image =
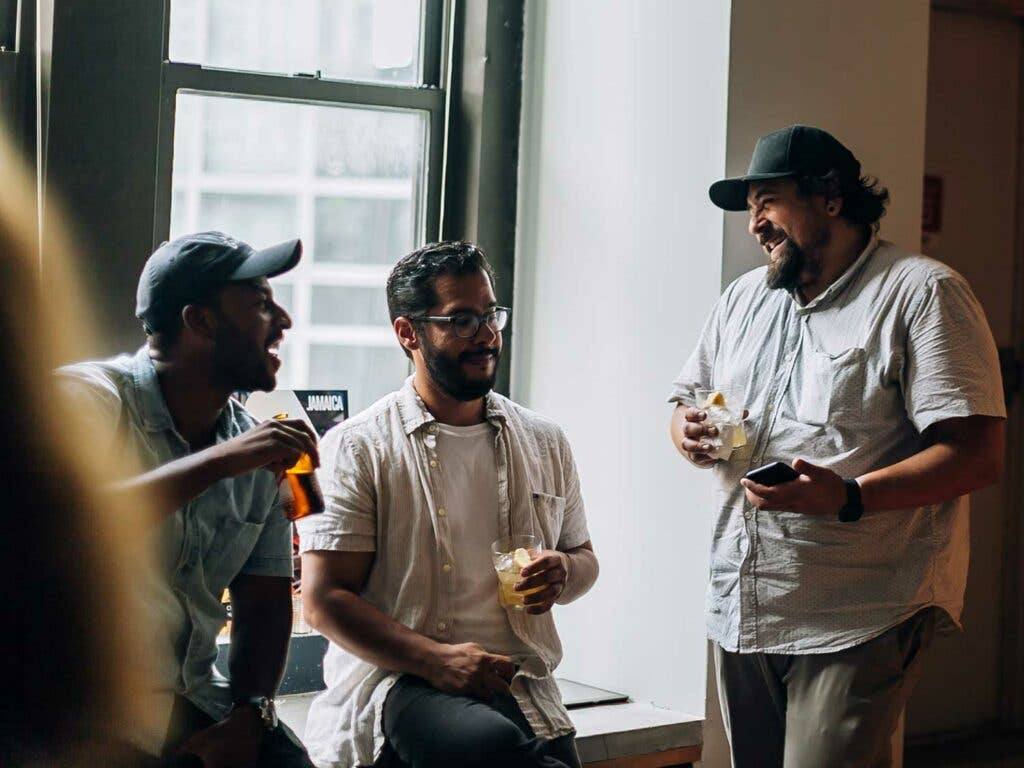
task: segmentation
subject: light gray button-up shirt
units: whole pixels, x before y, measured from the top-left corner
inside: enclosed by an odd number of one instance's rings
[[[331,429],[321,441],[319,478],[327,505],[326,512],[298,522],[302,552],[322,550],[376,552],[362,597],[395,620],[439,642],[452,642],[454,570],[442,567],[454,559],[454,546],[443,498],[443,473],[460,471],[459,467],[444,467],[435,452],[438,425],[416,393],[410,377],[401,390],[388,395],[357,416]],[[568,442],[559,426],[493,392],[486,397],[486,419],[493,428],[497,476],[496,492],[500,529],[514,535],[539,531],[547,546],[567,551],[589,541],[578,478]],[[304,740],[317,766],[371,765],[383,749],[382,710],[386,696],[399,674],[375,666],[331,643],[324,660],[325,691],[312,702]],[[535,616],[508,610],[510,627],[532,652],[511,683],[512,692],[537,736],[549,739],[574,732],[552,673],[561,660],[561,647],[551,613]]]
[[[231,704],[229,686],[213,667],[217,655],[216,638],[228,619],[221,599],[224,589],[240,574],[292,577],[291,523],[284,517],[275,476],[268,470],[256,470],[240,476],[220,480],[146,532],[155,558],[155,573],[140,571],[137,585],[150,614],[152,666],[159,692],[181,694],[217,720],[225,715]],[[58,370],[58,384],[88,419],[96,448],[116,461],[123,456],[144,472],[189,455],[190,447],[176,431],[146,347],[135,355],[73,365]],[[217,444],[242,434],[258,422],[236,401],[230,400],[217,420]]]
[[[706,324],[698,344],[675,381],[670,401],[693,405],[695,387],[733,387],[744,394],[749,413],[747,445],[713,468],[720,483],[706,609],[708,636],[729,652],[830,653],[870,640],[928,605],[940,606],[959,624],[968,566],[968,497],[914,509],[870,513],[855,523],[843,523],[830,516],[758,510],[748,503],[739,481],[748,470],[772,462],[803,458],[850,479],[900,461],[923,449],[921,432],[941,420],[974,415],[1005,417],[997,353],[984,313],[963,277],[937,260],[908,254],[889,242],[873,240],[855,263],[822,294],[806,305],[785,291],[766,288],[764,266],[739,278],[725,290]]]

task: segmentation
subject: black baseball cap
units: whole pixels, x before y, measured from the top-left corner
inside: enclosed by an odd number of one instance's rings
[[[211,292],[228,283],[262,277],[274,277],[292,269],[300,260],[302,252],[301,240],[294,239],[260,250],[220,232],[210,231],[184,236],[161,245],[147,260],[138,283],[136,315],[142,321],[147,333],[161,332],[174,322],[184,306],[209,296]]]
[[[709,188],[710,199],[717,206],[728,211],[746,211],[749,182],[800,175],[823,175],[834,169],[844,178],[856,178],[860,176],[860,164],[850,150],[829,133],[821,129],[804,125],[794,125],[762,136],[757,141],[747,173],[739,177],[729,178],[715,182]]]

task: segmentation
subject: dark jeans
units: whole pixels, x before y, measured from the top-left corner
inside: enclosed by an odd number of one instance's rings
[[[279,723],[276,729],[265,734],[260,750],[258,768],[314,768],[299,738],[283,723]],[[185,698],[176,695],[168,737],[164,749],[164,756],[170,756],[179,745],[192,735],[213,725],[216,721]]]
[[[377,766],[407,765],[413,768],[427,768],[457,766],[464,768],[523,768],[536,766],[544,768],[581,768],[572,733],[550,741],[537,738],[514,698],[508,695],[495,697],[488,703],[469,697],[445,694],[420,678],[406,674],[400,678],[388,693],[383,712],[383,729],[386,740],[385,750]]]

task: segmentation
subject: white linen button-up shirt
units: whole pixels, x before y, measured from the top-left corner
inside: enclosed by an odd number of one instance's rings
[[[959,624],[968,566],[968,497],[913,509],[874,512],[855,523],[841,523],[833,516],[757,510],[746,499],[740,480],[748,470],[773,462],[803,458],[850,479],[903,460],[924,448],[920,433],[941,420],[976,415],[1006,417],[996,349],[983,312],[965,280],[949,267],[927,257],[911,255],[884,241],[872,240],[856,262],[821,295],[803,305],[791,294],[765,286],[765,266],[740,277],[725,290],[707,322],[699,342],[674,383],[670,401],[695,406],[695,387],[736,388],[750,412],[747,445],[714,467],[720,487],[712,547],[706,614],[709,637],[731,652],[821,653],[838,651],[869,640],[929,605],[941,607]]]
[[[410,377],[401,390],[386,396],[357,416],[331,429],[321,441],[319,477],[326,501],[326,512],[298,521],[301,552],[321,550],[376,552],[362,598],[404,625],[439,642],[451,642],[453,572],[442,565],[453,560],[454,548],[443,499],[442,473],[461,470],[443,465],[436,456],[437,424],[416,393]],[[486,396],[486,420],[493,427],[500,529],[512,535],[539,533],[547,546],[567,551],[589,541],[578,477],[568,442],[559,426],[493,392]],[[371,766],[383,747],[382,710],[388,691],[401,674],[375,666],[331,643],[324,658],[326,690],[311,703],[304,740],[317,766]],[[550,740],[574,731],[552,674],[563,654],[551,613],[536,616],[507,610],[511,629],[536,654],[524,660],[511,685],[512,693],[537,736]]]

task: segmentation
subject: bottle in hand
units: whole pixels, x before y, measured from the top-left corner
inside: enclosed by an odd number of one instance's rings
[[[285,472],[292,498],[285,501],[285,514],[288,519],[294,521],[313,514],[322,513],[325,509],[324,497],[315,473],[311,457],[304,452],[295,464]],[[287,418],[287,414],[278,414],[273,417],[279,419]]]

